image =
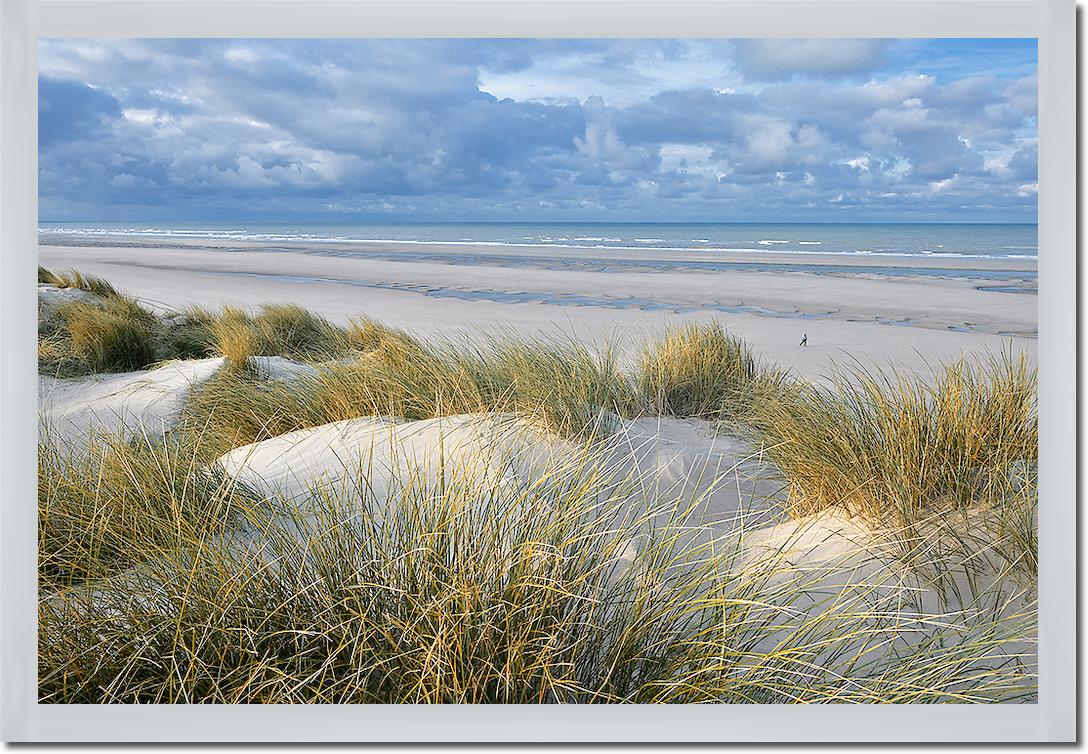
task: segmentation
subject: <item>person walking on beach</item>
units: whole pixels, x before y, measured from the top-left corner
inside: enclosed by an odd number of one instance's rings
[[[800,346],[805,347],[807,347],[807,340],[808,342],[807,332],[803,334],[800,342]]]

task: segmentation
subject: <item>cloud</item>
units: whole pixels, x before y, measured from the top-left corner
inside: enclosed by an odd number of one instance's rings
[[[737,59],[741,71],[750,77],[758,79],[772,79],[787,78],[794,75],[812,76],[829,75],[854,75],[868,73],[883,67],[890,42],[882,39],[745,39],[737,40]]]
[[[46,147],[55,143],[93,137],[105,128],[108,120],[120,116],[122,111],[119,101],[109,94],[80,81],[65,81],[42,77],[39,81],[38,105],[39,109],[39,144]]]
[[[43,40],[40,45],[39,181],[42,217],[119,220],[246,218],[458,219],[674,219],[751,220],[858,219],[1034,219],[1037,172],[1034,74],[1023,75],[1032,49],[1010,48],[1007,74],[993,72],[994,44],[975,64],[970,45],[949,65],[958,43],[940,41],[943,68],[932,74],[923,65],[926,40],[904,43],[874,40]]]
[[[485,63],[479,69],[480,89],[499,98],[539,102],[581,102],[591,97],[599,97],[612,106],[627,106],[647,99],[662,92],[688,89],[726,90],[739,85],[741,78],[730,57],[730,42],[722,40],[585,40],[572,44],[554,41],[549,49],[551,54],[543,54],[518,67]]]

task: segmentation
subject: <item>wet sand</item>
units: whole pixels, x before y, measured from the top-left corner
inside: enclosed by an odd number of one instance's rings
[[[573,337],[592,342],[612,341],[630,359],[642,339],[680,321],[719,319],[744,338],[762,357],[817,379],[840,365],[887,366],[926,373],[936,364],[964,355],[1012,349],[1035,357],[1037,320],[1035,260],[889,256],[762,254],[440,244],[273,244],[150,240],[125,243],[65,239],[66,245],[41,244],[38,262],[51,270],[75,269],[104,277],[124,291],[162,310],[193,304],[255,307],[268,302],[293,302],[340,322],[365,315],[428,337],[450,337],[461,331],[508,329],[522,333]],[[798,346],[802,333],[808,333],[808,347]]]

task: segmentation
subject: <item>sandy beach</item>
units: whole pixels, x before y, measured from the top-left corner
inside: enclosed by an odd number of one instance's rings
[[[571,335],[590,343],[611,340],[627,358],[644,339],[677,322],[718,319],[743,338],[760,356],[818,380],[840,365],[852,362],[929,373],[934,365],[965,355],[1012,349],[1035,360],[1037,319],[1035,260],[889,256],[708,253],[605,249],[582,250],[461,244],[277,244],[149,240],[124,243],[65,239],[65,245],[40,244],[39,263],[51,269],[74,269],[104,277],[153,308],[176,309],[188,304],[257,306],[271,302],[293,302],[340,323],[364,315],[427,337],[448,337],[462,331],[509,329],[525,334]],[[798,346],[802,333],[808,333],[808,347]]]

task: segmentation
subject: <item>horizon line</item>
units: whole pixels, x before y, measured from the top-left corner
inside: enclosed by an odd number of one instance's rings
[[[810,221],[788,220],[748,220],[744,221],[680,220],[653,221],[641,220],[448,220],[295,220],[239,219],[185,219],[140,221],[132,220],[46,219],[38,219],[39,228],[42,223],[61,224],[143,224],[150,225],[176,223],[253,224],[315,225],[326,224],[359,225],[595,225],[1033,225],[1038,226],[1038,221],[994,221],[976,220],[960,221],[938,220],[859,220],[846,221],[818,220]]]

